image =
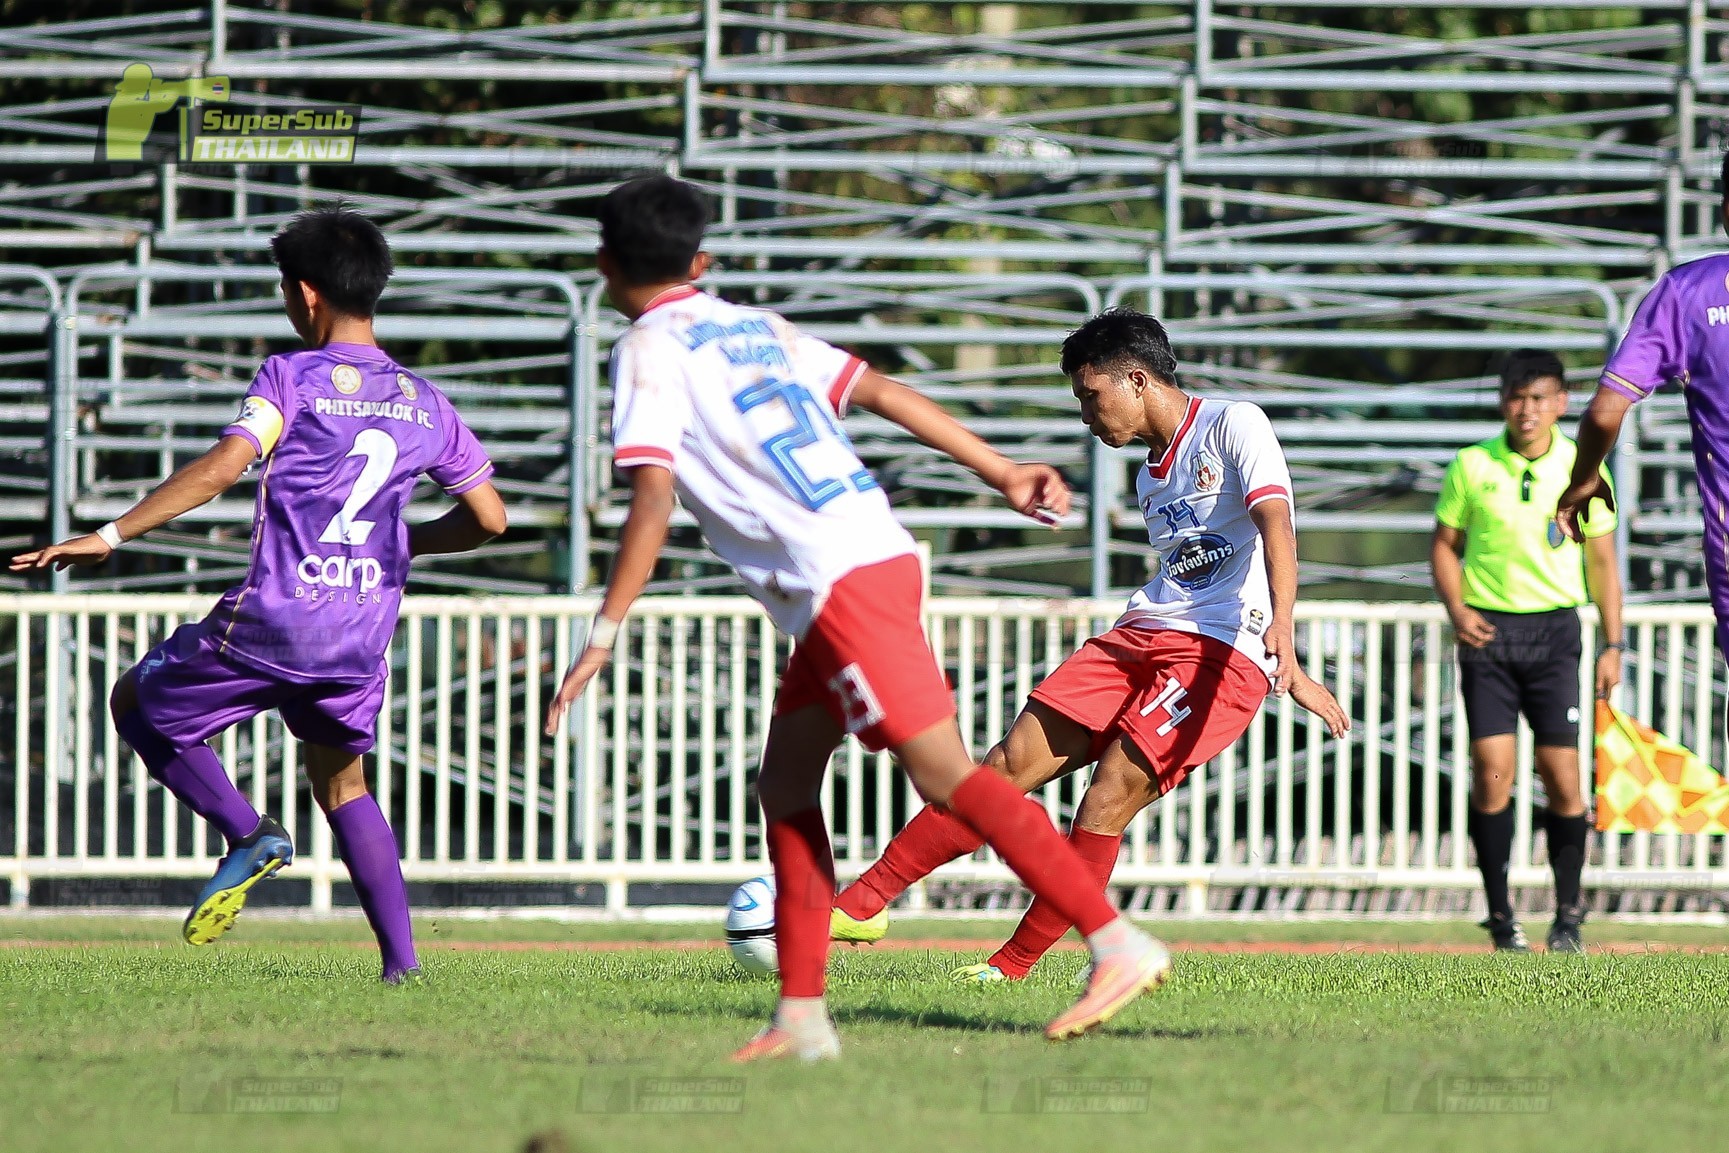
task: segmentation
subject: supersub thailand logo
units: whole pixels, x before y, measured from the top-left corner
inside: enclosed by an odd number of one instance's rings
[[[1202,533],[1184,538],[1170,553],[1164,567],[1165,576],[1181,587],[1190,590],[1206,589],[1215,581],[1235,552],[1234,546],[1224,537],[1214,533]]]

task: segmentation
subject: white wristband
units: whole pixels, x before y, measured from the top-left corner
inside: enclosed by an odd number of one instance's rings
[[[116,550],[122,545],[123,541],[115,522],[108,522],[95,531],[95,535],[104,542],[111,551]]]
[[[586,643],[588,647],[609,650],[613,648],[621,627],[621,622],[614,621],[597,613],[591,622]]]

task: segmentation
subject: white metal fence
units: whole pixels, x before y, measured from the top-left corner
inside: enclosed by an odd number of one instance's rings
[[[754,603],[738,598],[659,598],[641,603],[611,665],[554,740],[539,735],[544,704],[595,605],[588,599],[411,597],[405,603],[372,773],[377,793],[398,832],[410,881],[593,883],[609,908],[624,908],[630,883],[736,881],[768,869],[751,787],[777,673],[789,649]],[[1346,701],[1356,728],[1340,742],[1287,700],[1272,702],[1247,736],[1134,822],[1117,882],[1175,887],[1178,908],[1206,912],[1210,893],[1326,888],[1361,891],[1469,889],[1477,884],[1464,833],[1468,778],[1450,635],[1437,606],[1314,602],[1300,608],[1297,641],[1307,667]],[[31,879],[205,876],[221,850],[216,836],[178,806],[115,737],[105,707],[114,679],[175,626],[209,607],[202,595],[0,595],[0,722],[13,730],[0,755],[0,861],[15,907],[28,904]],[[1044,672],[1117,615],[1118,602],[937,599],[928,606],[929,633],[957,694],[962,730],[980,755],[998,738]],[[1638,715],[1723,764],[1710,612],[1700,606],[1630,608],[1628,680],[1620,699]],[[345,874],[296,770],[294,741],[271,714],[225,732],[213,742],[241,788],[294,831],[301,853],[289,875],[311,879],[310,907],[325,910]],[[842,874],[861,871],[920,803],[892,761],[850,745],[838,754],[824,794]],[[1634,835],[1597,836],[1586,885],[1615,889],[1729,889],[1724,837]],[[1513,882],[1539,884],[1547,878],[1528,805],[1519,806]],[[985,853],[951,866],[938,877],[1008,880],[1002,865]],[[1054,817],[1070,812],[1085,778],[1052,784],[1042,796]],[[1528,733],[1521,738],[1519,797],[1535,799]],[[1580,695],[1589,703],[1590,615]]]

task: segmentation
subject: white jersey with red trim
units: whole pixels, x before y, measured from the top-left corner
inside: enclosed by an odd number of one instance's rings
[[[735,568],[749,590],[784,631],[800,637],[818,613],[834,583],[854,569],[915,552],[913,539],[894,517],[886,497],[838,424],[866,365],[769,311],[738,306],[684,285],[657,297],[616,344],[612,360],[614,461],[617,467],[659,466],[672,470],[680,499],[696,518],[711,548]]]
[[[1118,625],[1199,633],[1232,645],[1270,673],[1273,668],[1262,639],[1273,614],[1264,543],[1248,510],[1265,500],[1282,499],[1292,504],[1292,486],[1286,460],[1266,414],[1255,404],[1193,397],[1173,441],[1159,460],[1150,460],[1138,473],[1136,489],[1154,554],[1152,578],[1132,596]]]

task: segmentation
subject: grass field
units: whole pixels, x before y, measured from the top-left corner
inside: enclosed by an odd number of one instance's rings
[[[178,945],[171,919],[0,916],[0,1150],[518,1150],[531,1132],[559,1129],[576,1150],[1029,1150],[1116,1141],[1126,1148],[1284,1150],[1684,1150],[1721,1148],[1729,1102],[1729,954],[1660,951],[1568,957],[1435,953],[1433,946],[1481,944],[1481,931],[1466,925],[1155,925],[1168,940],[1402,943],[1412,952],[1181,953],[1172,985],[1130,1009],[1104,1033],[1061,1047],[1042,1041],[1041,1026],[1072,998],[1080,952],[1055,953],[1027,983],[1006,987],[956,988],[944,974],[982,951],[840,950],[830,995],[847,1047],[839,1065],[729,1067],[723,1058],[766,1018],[774,986],[739,974],[722,950],[669,946],[711,934],[706,928],[427,919],[417,925],[430,984],[416,991],[381,988],[363,922],[250,919],[222,944],[200,951]],[[1592,941],[1729,945],[1722,928],[1591,925]],[[1007,923],[897,924],[897,937],[998,938]],[[594,952],[573,943],[634,941],[638,947]]]

